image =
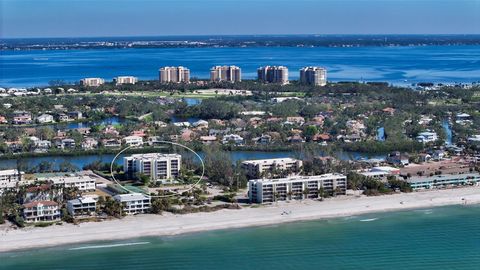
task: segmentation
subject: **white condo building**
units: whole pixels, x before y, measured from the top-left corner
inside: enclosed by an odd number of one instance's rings
[[[135,177],[139,174],[143,174],[149,176],[152,181],[165,180],[170,180],[174,179],[178,177],[180,173],[181,161],[181,155],[177,154],[169,154],[151,153],[146,154],[138,154],[132,155],[128,157],[124,157],[124,171],[131,177]]]
[[[171,83],[169,82],[178,83],[186,83],[190,82],[190,70],[187,68],[180,66],[178,67],[164,67],[160,68],[159,73],[159,79],[161,83]]]
[[[20,172],[16,169],[11,169],[7,170],[0,170],[0,195],[4,189],[14,188],[18,185],[22,178],[23,172]]]
[[[138,82],[138,78],[133,76],[117,76],[119,77],[115,77],[113,80],[116,85],[129,84],[136,84]]]
[[[323,174],[325,175],[307,176],[296,176],[278,179],[260,179],[250,180],[248,184],[249,188],[248,194],[250,202],[255,203],[265,203],[277,201],[311,199],[319,198],[321,195],[321,189],[323,189],[325,193],[334,193],[343,195],[346,193],[347,181],[347,176],[340,174]]]
[[[70,215],[74,216],[83,215],[90,215],[96,212],[96,201],[94,198],[90,197],[82,197],[80,198],[67,201],[67,209]]]
[[[104,84],[105,82],[105,80],[101,78],[85,78],[80,80],[80,84],[84,86],[95,87],[97,87]]]
[[[79,175],[77,176],[61,176],[45,177],[39,178],[36,180],[43,181],[52,181],[55,185],[60,185],[66,188],[78,188],[78,190],[84,192],[95,191],[96,189],[96,183],[95,178],[92,177],[87,175]]]
[[[273,159],[251,160],[242,161],[242,167],[246,173],[249,178],[259,178],[263,177],[264,173],[276,171],[289,171],[293,173],[300,171],[303,164],[301,160],[290,158],[277,158]]]
[[[140,193],[130,193],[128,194],[124,194],[116,195],[113,197],[114,199],[122,204],[124,213],[129,214],[136,214],[145,213],[149,212],[151,205],[151,199],[150,197]]]
[[[325,68],[317,67],[305,67],[300,70],[300,82],[306,84],[314,85],[319,86],[325,86],[327,82],[327,71]]]

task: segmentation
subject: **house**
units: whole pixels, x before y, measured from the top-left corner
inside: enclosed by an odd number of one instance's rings
[[[7,124],[8,122],[5,116],[0,115],[0,124]]]
[[[103,139],[102,141],[102,145],[107,148],[117,148],[121,147],[121,142],[119,140],[115,139]]]
[[[46,140],[36,140],[34,143],[35,148],[40,151],[43,152],[47,151],[50,147],[51,149],[52,143],[50,141]]]
[[[401,165],[405,166],[409,164],[409,157],[406,155],[401,154],[401,153],[397,151],[389,154],[386,158],[387,163],[389,163],[395,165]]]
[[[86,138],[85,138],[81,145],[83,150],[89,150],[94,149],[98,147],[98,141],[93,138],[88,137]]]
[[[94,198],[90,197],[80,197],[80,198],[67,201],[67,209],[70,215],[74,216],[85,215],[91,215],[96,212],[96,202]]]
[[[74,139],[66,138],[56,142],[56,146],[57,148],[66,149],[71,149],[75,148],[76,144]]]
[[[67,115],[63,113],[59,113],[57,116],[58,121],[63,122],[69,121],[71,120],[68,115]]]
[[[419,133],[416,138],[417,141],[423,143],[434,142],[438,140],[438,136],[436,132],[432,132],[427,130],[427,131]]]
[[[288,141],[291,143],[301,143],[305,142],[305,141],[302,136],[297,134],[298,135],[294,135],[290,137],[288,137]]]
[[[41,114],[41,115],[37,117],[37,122],[41,124],[46,123],[50,123],[54,122],[54,119],[52,115],[48,114]]]
[[[13,112],[13,124],[31,124],[32,122],[32,118],[31,113],[23,111],[17,111]]]
[[[75,130],[81,134],[83,135],[87,135],[90,134],[91,130],[90,128],[76,128]]]
[[[305,123],[305,119],[303,117],[299,117],[295,116],[297,117],[287,117],[286,122],[283,123],[285,124],[289,124],[300,125],[300,126],[304,124]]]
[[[272,142],[272,136],[271,136],[267,134],[262,134],[262,136],[258,137],[253,139],[254,142],[258,144],[268,144]]]
[[[183,129],[181,134],[180,137],[183,141],[188,142],[192,141],[193,138],[195,134],[192,130],[188,129]]]
[[[224,144],[232,143],[237,145],[241,145],[245,143],[245,142],[244,138],[238,135],[234,134],[228,134],[223,137],[222,142]]]
[[[60,214],[59,207],[58,203],[51,201],[38,201],[34,202],[23,204],[23,217],[26,223],[49,222],[53,222],[60,221]]]
[[[130,146],[142,146],[143,144],[143,138],[138,136],[126,136],[128,137],[124,137],[123,140],[125,144],[125,145]]]
[[[78,111],[71,111],[73,112],[68,112],[68,115],[70,119],[72,119],[79,120],[83,118],[83,116],[82,112]]]
[[[218,136],[227,134],[231,132],[231,129],[229,128],[227,128],[222,130],[218,129],[210,129],[209,132],[209,134],[207,135],[212,136]]]
[[[216,136],[200,136],[200,140],[203,144],[207,144],[207,145],[212,143],[216,141],[217,140]]]
[[[393,116],[396,110],[395,109],[390,107],[385,107],[387,108],[382,109],[382,112]]]
[[[208,124],[209,125],[207,121],[203,120],[199,120],[197,121],[192,124],[194,126],[192,127],[201,128],[208,128]]]
[[[116,195],[113,197],[114,199],[122,204],[124,213],[129,214],[136,214],[145,213],[149,212],[151,204],[151,200],[150,197],[140,193],[130,193],[128,194],[124,194]]]

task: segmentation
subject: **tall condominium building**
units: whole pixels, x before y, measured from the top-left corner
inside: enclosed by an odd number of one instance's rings
[[[170,154],[151,153],[147,154],[138,154],[132,155],[128,157],[124,157],[124,171],[131,177],[135,177],[139,174],[143,174],[149,176],[152,181],[166,180],[167,181],[177,178],[179,176],[181,164],[181,155],[177,154]]]
[[[80,80],[80,83],[82,86],[97,87],[104,84],[105,83],[104,79],[100,78],[85,78]]]
[[[314,85],[321,86],[325,86],[327,82],[327,73],[326,69],[319,67],[305,67],[300,70],[300,81],[301,83]]]
[[[188,83],[190,80],[190,70],[187,68],[180,66],[178,67],[162,67],[159,71],[159,79],[161,83],[171,83],[169,82],[178,83]]]
[[[235,66],[216,66],[211,68],[210,73],[210,80],[213,81],[219,81],[236,82],[240,82],[241,80],[241,70],[239,67]]]
[[[25,173],[21,172],[20,172],[16,169],[11,169],[7,170],[0,170],[0,193],[1,195],[3,189],[15,188],[19,183],[21,181],[22,175]]]
[[[129,84],[136,84],[138,82],[138,78],[133,76],[117,76],[119,77],[115,77],[113,80],[116,85]]]
[[[278,179],[258,179],[249,181],[249,189],[248,193],[250,202],[255,203],[265,203],[277,201],[311,199],[322,197],[322,189],[324,193],[331,194],[343,195],[346,193],[347,181],[347,176],[340,174],[323,174],[325,175],[305,176],[296,176]]]
[[[253,160],[249,160],[242,162],[242,167],[246,173],[249,178],[260,178],[264,176],[268,173],[276,171],[288,171],[291,173],[295,173],[300,171],[303,164],[301,160],[290,158],[277,158],[273,159]]]
[[[265,83],[271,83],[288,84],[288,68],[287,68],[283,66],[264,66],[266,67],[261,67],[257,70],[258,80],[259,80]]]

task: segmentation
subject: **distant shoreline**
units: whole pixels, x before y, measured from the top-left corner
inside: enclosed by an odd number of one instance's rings
[[[246,207],[239,210],[223,210],[215,212],[180,215],[166,214],[161,216],[157,215],[151,215],[131,216],[118,220],[84,223],[77,225],[68,224],[39,228],[32,227],[14,230],[0,229],[0,252],[7,252],[37,248],[105,241],[131,239],[152,236],[166,236],[207,231],[261,226],[302,221],[325,219],[391,211],[397,211],[463,204],[471,205],[480,203],[480,186],[443,190],[437,190],[370,197],[339,197],[326,200],[322,202],[309,200],[301,201],[283,202],[266,206]]]

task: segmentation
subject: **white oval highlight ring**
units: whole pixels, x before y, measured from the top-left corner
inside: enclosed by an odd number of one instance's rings
[[[204,161],[199,154],[190,148],[184,145],[177,143],[169,141],[158,141],[156,142],[161,143],[168,144],[181,147],[191,152],[200,160],[202,167],[202,172],[200,177],[198,181],[192,185],[187,189],[182,191],[183,194],[183,192],[187,192],[198,186],[198,185],[202,180],[204,176],[205,172],[205,166]],[[112,161],[110,165],[110,174],[114,182],[121,188],[129,193],[133,193],[121,184],[118,181],[115,177],[113,171],[113,166],[117,158],[124,152],[129,149],[133,147],[134,146],[128,146],[116,154]],[[155,195],[153,196],[149,194],[144,194],[147,196],[151,198],[163,198],[176,196],[180,196],[181,194],[177,192],[173,192],[172,194],[164,195]]]

